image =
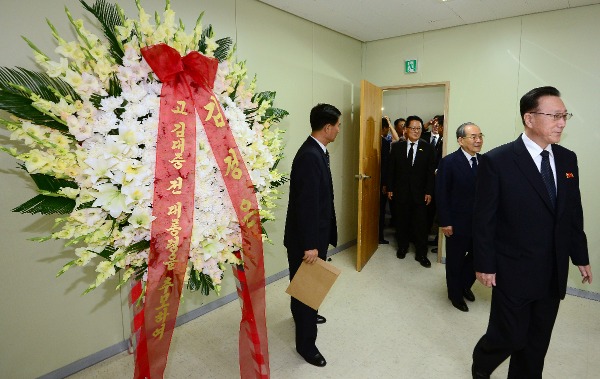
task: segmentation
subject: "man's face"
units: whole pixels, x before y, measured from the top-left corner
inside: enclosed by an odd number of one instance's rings
[[[326,133],[326,137],[328,141],[329,142],[333,142],[339,133],[340,132],[341,120],[341,116],[336,123],[337,124],[331,125],[333,124],[327,124],[324,128]]]
[[[472,156],[480,152],[483,144],[483,136],[479,127],[475,125],[469,125],[465,127],[465,137],[459,137],[458,141],[460,145],[466,152]]]
[[[525,132],[527,136],[543,148],[550,144],[557,143],[560,141],[563,130],[566,126],[566,122],[565,117],[559,117],[556,121],[554,115],[564,115],[568,112],[560,97],[552,96],[543,96],[538,101],[538,105],[537,110],[524,114],[525,124]]]
[[[421,123],[417,120],[411,120],[410,124],[405,128],[406,130],[407,140],[408,138],[411,142],[415,142],[420,138],[422,131],[422,127]]]
[[[441,134],[441,129],[442,129],[440,125],[437,121],[437,118],[436,121],[432,126],[432,134],[436,135]]]
[[[399,136],[404,134],[404,131],[405,121],[399,121],[395,126],[395,128],[396,132]]]

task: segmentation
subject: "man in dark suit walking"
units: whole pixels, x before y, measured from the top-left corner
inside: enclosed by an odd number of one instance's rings
[[[592,273],[589,261],[586,236],[584,232],[577,160],[575,153],[557,144],[571,114],[567,112],[558,90],[553,87],[540,87],[530,91],[520,99],[520,112],[525,131],[513,142],[499,147],[482,156],[478,171],[473,222],[474,262],[477,279],[486,286],[493,287],[489,324],[486,332],[474,348],[472,372],[474,378],[487,378],[506,359],[510,356],[509,378],[541,378],[544,362],[560,301],[566,294],[569,259],[578,267],[584,282],[592,283]]]
[[[424,267],[431,267],[431,263],[427,258],[427,221],[426,207],[431,201],[431,196],[433,189],[434,161],[434,154],[431,145],[425,141],[420,139],[423,121],[417,116],[409,116],[406,121],[407,140],[393,144],[389,164],[390,168],[388,178],[388,198],[393,200],[393,205],[395,209],[396,233],[398,245],[397,257],[403,259],[408,251],[409,241],[412,233],[416,251],[415,259]]]
[[[431,132],[426,138],[423,134],[421,138],[429,142],[434,151],[434,172],[438,169],[439,163],[442,157],[443,143],[444,115],[436,115],[433,120],[433,124],[431,126]],[[436,188],[435,184],[437,176],[434,176],[434,190],[432,194],[432,199],[430,203],[427,207],[427,233],[429,234],[431,231],[437,216],[437,204],[435,192]],[[435,246],[431,251],[433,253],[437,253],[438,235],[436,232],[433,240],[429,242],[429,245]]]
[[[435,178],[435,191],[437,206],[438,221],[442,231],[446,238],[446,277],[448,297],[454,307],[464,312],[470,310],[462,297],[472,302],[476,299],[470,288],[476,280],[473,265],[472,220],[475,191],[475,182],[477,171],[479,155],[483,142],[483,135],[479,127],[472,123],[464,123],[457,128],[456,136],[460,146],[458,150],[441,159]]]
[[[327,104],[317,104],[310,112],[311,134],[299,149],[293,161],[290,179],[290,190],[284,237],[284,244],[287,249],[290,277],[292,279],[303,261],[312,265],[319,258],[325,260],[329,244],[337,246],[337,232],[332,179],[329,164],[329,154],[325,146],[334,141],[340,130],[340,122],[341,112],[334,106]],[[315,345],[317,336],[317,323],[324,323],[325,319],[313,309],[292,297],[291,302],[291,310],[295,324],[296,350],[308,363],[320,367],[326,366],[326,361]]]

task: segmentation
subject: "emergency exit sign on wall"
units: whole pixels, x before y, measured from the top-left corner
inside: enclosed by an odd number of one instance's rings
[[[405,73],[416,73],[417,71],[417,60],[415,59],[408,59],[410,60],[405,60]]]

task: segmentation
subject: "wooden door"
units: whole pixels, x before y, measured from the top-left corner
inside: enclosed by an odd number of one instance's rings
[[[359,170],[356,176],[358,180],[358,220],[357,253],[357,271],[361,271],[378,247],[378,230],[380,194],[380,171],[381,125],[383,90],[364,80],[361,83],[360,116],[359,163]]]

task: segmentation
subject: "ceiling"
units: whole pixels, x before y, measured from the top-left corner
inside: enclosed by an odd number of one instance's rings
[[[600,0],[258,0],[264,3],[361,41],[366,42],[427,31],[505,18],[595,4],[600,4]]]

